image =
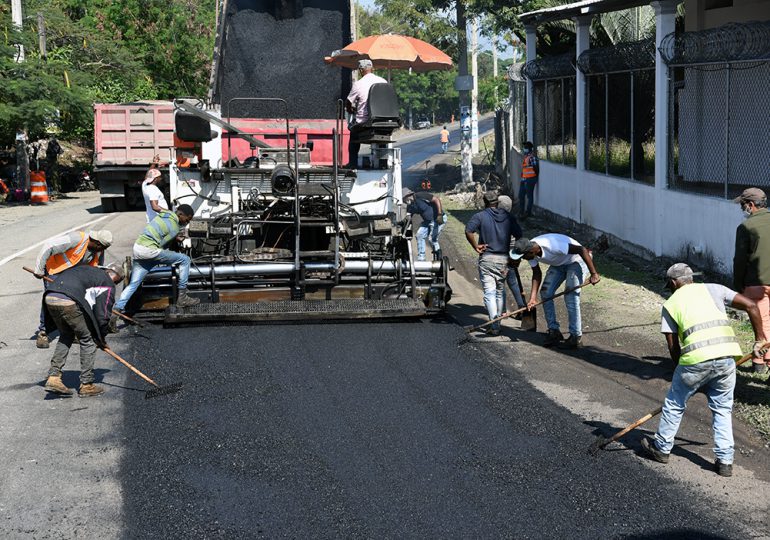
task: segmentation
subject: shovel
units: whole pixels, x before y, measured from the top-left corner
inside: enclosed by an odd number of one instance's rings
[[[588,449],[588,453],[594,455],[611,443],[650,420],[662,412],[662,407],[658,407],[624,428],[619,432],[609,438],[600,435]],[[736,367],[752,358],[753,353],[748,353],[736,361]],[[770,346],[770,342],[765,342],[762,346]]]
[[[131,323],[139,326],[143,328],[147,325],[141,322],[122,313],[116,310],[112,310],[112,314],[116,315]],[[43,276],[42,279],[47,282],[51,283],[55,281],[47,276]],[[28,267],[24,266],[22,269],[33,274],[35,274],[34,270]]]
[[[161,386],[136,368],[105,345],[102,348],[103,351],[124,365],[144,380],[153,386],[154,388],[145,392],[145,399],[149,399],[168,394],[175,393],[181,390],[183,386],[182,383],[176,383],[164,386]]]

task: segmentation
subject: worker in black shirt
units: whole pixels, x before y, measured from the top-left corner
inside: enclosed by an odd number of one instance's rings
[[[434,259],[441,259],[441,250],[438,240],[446,222],[446,218],[440,198],[428,192],[422,191],[416,193],[405,187],[402,192],[402,200],[407,206],[407,212],[412,215],[417,214],[421,216],[422,222],[414,235],[417,241],[418,261],[426,261],[426,240],[430,238]]]

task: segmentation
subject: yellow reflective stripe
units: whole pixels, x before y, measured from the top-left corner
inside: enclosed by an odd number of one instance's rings
[[[681,354],[684,355],[693,351],[699,349],[711,346],[716,345],[727,343],[738,343],[738,339],[734,336],[721,336],[692,343],[681,349]]]
[[[722,326],[729,327],[729,320],[725,319],[719,319],[696,324],[688,328],[682,332],[682,339],[685,339],[693,333],[702,330]]]

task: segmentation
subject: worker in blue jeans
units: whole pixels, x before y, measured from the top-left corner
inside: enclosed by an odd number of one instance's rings
[[[531,217],[534,197],[534,191],[539,178],[539,160],[535,154],[533,145],[529,140],[523,144],[523,150],[524,156],[522,162],[520,183],[518,196],[520,217]]]
[[[434,260],[441,259],[442,255],[439,241],[439,237],[445,225],[447,217],[443,209],[440,198],[426,191],[415,192],[405,187],[402,191],[402,200],[407,206],[407,212],[413,215],[418,213],[423,220],[414,235],[417,242],[417,261],[426,261],[426,242],[430,241],[433,253]]]
[[[755,340],[752,352],[754,358],[764,358],[766,337],[763,331],[760,311],[754,301],[719,284],[701,284],[693,282],[694,272],[686,263],[676,263],[667,270],[667,288],[674,292],[663,305],[661,331],[665,335],[670,356],[676,366],[669,391],[663,405],[658,429],[653,440],[646,438],[642,439],[642,446],[648,457],[661,463],[667,463],[688,400],[700,389],[704,389],[713,418],[712,425],[714,438],[715,470],[720,476],[731,477],[734,454],[734,444],[731,418],[736,377],[734,361],[742,356],[741,348],[727,317],[725,307],[729,305],[747,312],[754,332]]]

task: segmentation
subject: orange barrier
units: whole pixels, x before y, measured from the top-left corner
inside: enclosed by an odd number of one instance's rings
[[[30,171],[30,183],[31,187],[30,194],[30,202],[35,203],[47,203],[49,200],[45,176],[45,171]]]

